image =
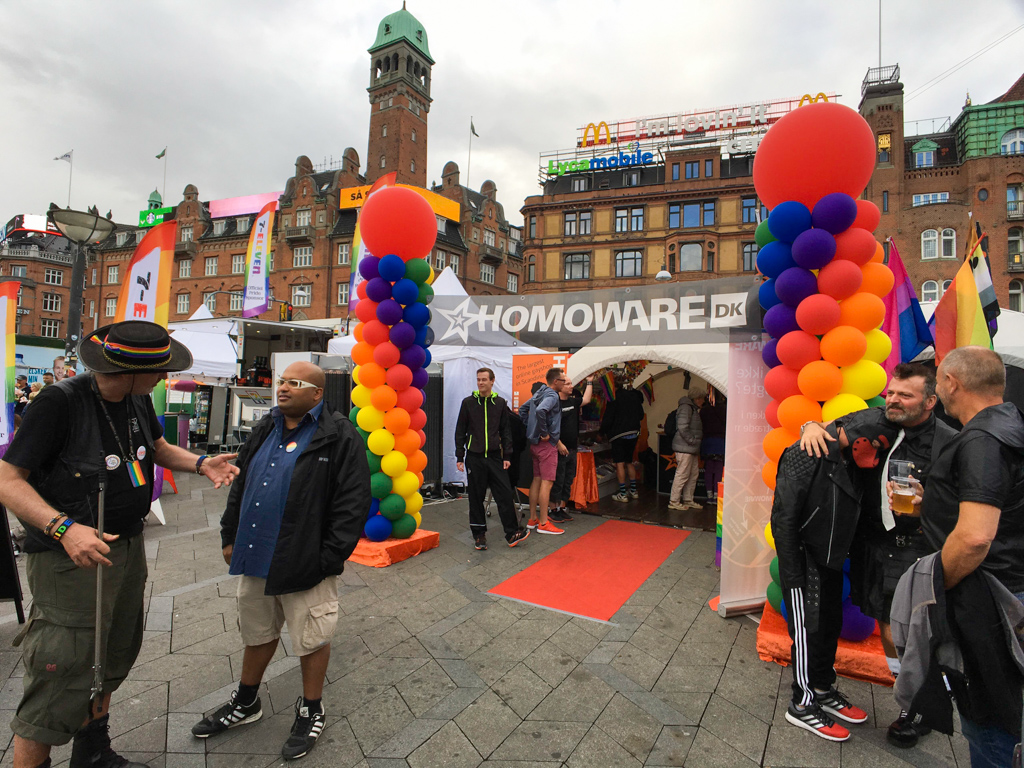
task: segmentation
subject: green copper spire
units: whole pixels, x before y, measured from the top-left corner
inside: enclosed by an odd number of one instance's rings
[[[404,39],[429,60],[430,64],[434,63],[429,51],[427,34],[421,23],[410,13],[406,9],[403,1],[403,8],[398,11],[387,16],[380,22],[376,38],[368,52],[373,53],[382,48],[399,40]]]

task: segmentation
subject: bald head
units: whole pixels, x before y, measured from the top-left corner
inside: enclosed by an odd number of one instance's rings
[[[954,349],[945,356],[939,368],[939,375],[944,374],[956,378],[966,392],[987,397],[1002,397],[1005,391],[1006,375],[1004,363],[1000,355],[994,351],[978,346],[968,346]]]
[[[282,378],[289,379],[296,379],[309,382],[320,388],[324,388],[326,381],[324,372],[320,367],[310,362],[300,362],[291,363],[282,374]]]

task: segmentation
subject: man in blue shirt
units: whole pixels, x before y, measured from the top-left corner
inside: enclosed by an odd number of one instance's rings
[[[312,748],[326,723],[321,693],[330,656],[330,641],[338,620],[337,576],[358,541],[371,500],[368,465],[360,436],[347,418],[323,408],[324,372],[310,362],[290,364],[277,381],[277,405],[256,427],[238,455],[239,477],[231,491],[221,523],[223,552],[231,574],[241,575],[238,590],[239,627],[245,646],[240,684],[227,703],[195,725],[191,732],[201,739],[263,717],[258,691],[263,675],[277,648],[282,625],[287,622],[293,653],[300,657],[304,693],[296,702],[296,719],[281,753],[287,760],[302,757]]]

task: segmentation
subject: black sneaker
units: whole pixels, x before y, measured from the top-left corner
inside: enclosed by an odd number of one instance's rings
[[[527,538],[530,534],[530,529],[520,529],[514,533],[507,539],[508,547],[515,547]]]
[[[308,708],[303,705],[303,699],[300,695],[295,705],[296,717],[292,727],[291,734],[282,748],[282,756],[286,759],[295,759],[303,757],[312,749],[325,726],[325,711],[322,704],[317,712],[310,712]]]
[[[548,516],[549,520],[556,522],[562,523],[570,521],[574,519],[566,510],[560,508],[558,509],[549,511]]]
[[[474,545],[476,550],[487,550],[486,534],[478,534],[474,536]]]
[[[807,730],[826,740],[840,742],[848,740],[851,733],[844,727],[836,723],[816,704],[809,705],[800,711],[791,701],[787,710],[785,717],[787,721],[799,727]]]
[[[146,768],[145,764],[130,761],[114,752],[111,746],[108,715],[91,722],[81,729],[75,736],[69,764],[71,768]],[[43,764],[49,765],[49,759]]]
[[[259,720],[262,716],[261,702],[258,695],[251,704],[245,705],[238,703],[237,698],[238,694],[237,689],[232,692],[228,702],[193,726],[191,732],[196,738],[205,738],[225,731],[234,727]]]
[[[902,748],[910,748],[916,746],[920,736],[926,735],[931,732],[930,728],[918,722],[920,715],[912,716],[905,710],[901,710],[899,718],[888,727],[887,734],[887,740],[895,746]]]

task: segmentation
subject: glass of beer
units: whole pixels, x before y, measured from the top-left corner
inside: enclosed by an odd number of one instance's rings
[[[892,485],[892,498],[891,507],[893,514],[915,516],[920,516],[919,506],[913,504],[913,500],[921,487],[919,482],[912,475],[914,468],[913,462],[898,460],[889,460],[889,479]]]

